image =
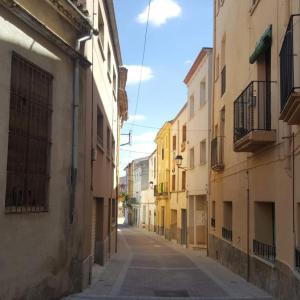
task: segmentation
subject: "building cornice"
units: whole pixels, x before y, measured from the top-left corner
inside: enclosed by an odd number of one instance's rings
[[[113,50],[116,61],[118,66],[122,66],[122,60],[120,46],[117,25],[115,16],[114,5],[112,0],[103,0],[103,2],[107,17],[109,30],[113,45]]]
[[[202,48],[196,59],[193,64],[186,76],[184,80],[184,83],[187,85],[191,79],[193,75],[196,71],[198,67],[206,55],[210,52],[212,52],[212,48],[204,47],[206,48]]]
[[[72,58],[75,59],[79,58],[81,65],[88,67],[92,64],[88,60],[67,43],[54,32],[47,27],[46,25],[36,18],[27,10],[16,1],[14,0],[0,0],[0,5],[4,6],[5,8],[35,31],[37,32],[47,40],[51,42],[55,45],[61,50]]]
[[[88,30],[92,29],[92,25],[90,21],[88,12],[85,8],[85,5],[83,5],[82,1],[74,0],[45,0],[48,2],[52,5],[54,9],[72,25],[78,31],[82,33],[90,32]]]

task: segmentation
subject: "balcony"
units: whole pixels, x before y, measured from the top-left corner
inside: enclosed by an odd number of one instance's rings
[[[296,269],[300,274],[300,249],[298,248],[296,248],[295,251],[295,265]]]
[[[239,152],[254,152],[262,148],[275,142],[276,140],[276,131],[271,129],[271,103],[273,82],[265,81],[252,81],[234,102],[234,151]]]
[[[161,183],[157,186],[156,184],[154,187],[154,196],[167,196],[169,191],[168,187],[168,183],[166,182],[162,183]]]
[[[281,99],[281,110],[280,119],[286,122],[290,125],[296,125],[300,123],[300,22],[300,15],[292,15],[287,28],[282,46],[280,53],[280,77]]]
[[[217,172],[222,171],[224,168],[223,156],[224,152],[224,137],[215,137],[211,142],[211,169]]]
[[[269,245],[256,240],[253,240],[253,251],[255,255],[260,257],[270,262],[275,262],[276,254],[276,247],[273,245]]]
[[[226,240],[232,242],[232,230],[227,229],[223,227],[222,228],[222,237]]]

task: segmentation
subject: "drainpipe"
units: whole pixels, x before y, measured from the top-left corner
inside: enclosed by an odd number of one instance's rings
[[[77,176],[78,164],[78,123],[80,90],[80,85],[79,62],[79,58],[76,58],[74,62],[73,88],[73,115],[72,138],[72,156],[71,179],[71,188],[70,211],[70,223],[73,224],[74,216],[75,197],[76,187]],[[89,34],[82,37],[76,40],[75,51],[79,52],[81,44],[82,43],[92,38],[93,34],[97,34],[97,31],[92,29]]]

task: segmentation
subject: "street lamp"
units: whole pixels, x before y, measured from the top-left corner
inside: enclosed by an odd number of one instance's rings
[[[182,167],[182,165],[183,157],[180,155],[178,155],[175,157],[175,161],[178,168],[185,170],[185,171],[190,170],[190,169],[186,167]]]
[[[153,181],[150,181],[149,184],[150,189],[153,189],[154,188],[154,184]]]

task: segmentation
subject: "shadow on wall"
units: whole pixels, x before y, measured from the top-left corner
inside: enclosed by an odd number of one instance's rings
[[[79,228],[76,223],[71,229],[69,222],[69,199],[70,195],[69,180],[71,161],[72,100],[73,78],[68,75],[73,74],[73,61],[45,39],[41,37],[3,9],[0,7],[0,15],[7,23],[6,33],[1,34],[0,49],[0,61],[2,67],[0,73],[1,90],[0,135],[0,155],[2,159],[0,174],[0,236],[1,240],[0,255],[0,264],[1,268],[0,277],[0,299],[24,299],[24,295],[29,299],[52,299],[57,298],[64,294],[80,290],[81,284],[81,245]],[[53,93],[52,97],[53,109],[52,115],[51,152],[50,162],[51,168],[51,175],[49,189],[49,212],[42,213],[10,214],[5,214],[6,169],[7,163],[8,135],[11,71],[11,59],[13,51],[53,75]],[[24,35],[24,43],[28,48],[22,47],[20,37]],[[59,112],[67,111],[69,115],[64,117]],[[3,40],[6,34],[10,42]],[[9,33],[10,27],[16,32]],[[66,101],[60,103],[61,98]]]

